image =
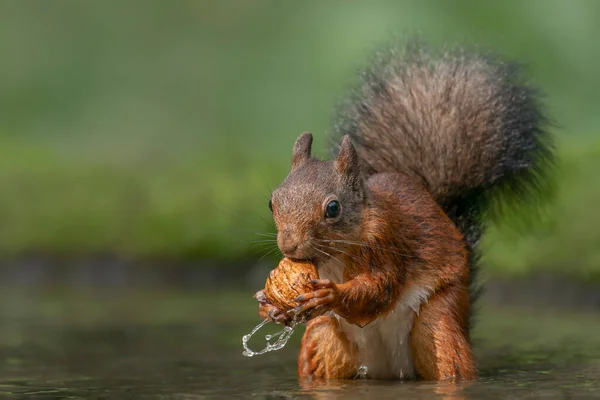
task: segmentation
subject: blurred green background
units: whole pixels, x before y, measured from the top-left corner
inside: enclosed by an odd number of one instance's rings
[[[315,153],[326,157],[325,139],[335,106],[357,78],[356,71],[365,65],[371,52],[396,35],[418,32],[434,43],[467,41],[493,49],[529,64],[529,76],[545,91],[548,108],[559,124],[555,131],[559,149],[558,196],[545,213],[546,217],[523,235],[504,223],[492,229],[484,242],[486,272],[493,276],[520,276],[538,270],[551,270],[583,279],[600,278],[600,162],[600,52],[598,47],[600,8],[599,1],[392,1],[155,1],[3,0],[0,7],[0,258],[10,260],[35,254],[50,259],[82,259],[103,254],[144,262],[148,260],[215,260],[226,262],[255,259],[271,249],[252,241],[265,239],[254,232],[273,232],[267,205],[270,190],[287,175],[292,144],[299,133],[311,130],[316,136]]]

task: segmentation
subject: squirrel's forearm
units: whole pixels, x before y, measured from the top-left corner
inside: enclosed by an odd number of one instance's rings
[[[340,292],[340,299],[339,303],[335,309],[336,312],[350,323],[363,327],[382,315],[384,315],[392,309],[398,299],[399,285],[392,277],[387,274],[382,272],[373,274],[364,273],[359,275],[337,286]]]

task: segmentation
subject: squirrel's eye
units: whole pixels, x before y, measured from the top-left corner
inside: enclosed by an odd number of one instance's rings
[[[272,200],[269,200],[269,208],[272,213],[273,211],[273,207]]]
[[[329,202],[327,205],[325,212],[325,217],[328,218],[334,218],[338,216],[340,212],[341,207],[338,201],[332,200],[334,201]]]

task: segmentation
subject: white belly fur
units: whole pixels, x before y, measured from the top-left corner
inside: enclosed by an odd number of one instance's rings
[[[367,377],[375,379],[415,379],[415,371],[412,358],[409,335],[413,325],[414,316],[419,312],[420,305],[428,299],[428,291],[419,287],[410,287],[404,292],[395,309],[385,316],[377,319],[363,328],[350,324],[340,317],[342,330],[348,335],[349,340],[358,344],[360,355],[360,364],[367,367]],[[330,261],[319,269],[320,278],[332,280],[337,283],[341,283],[343,279],[342,275],[343,267],[336,261]]]

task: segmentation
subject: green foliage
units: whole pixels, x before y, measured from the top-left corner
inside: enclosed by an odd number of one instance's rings
[[[20,255],[34,252],[63,257],[103,254],[115,254],[138,258],[155,257],[178,258],[195,257],[240,258],[248,251],[247,242],[266,238],[253,235],[254,231],[268,231],[266,221],[269,190],[264,183],[270,171],[286,171],[282,163],[274,165],[267,160],[249,162],[237,157],[237,162],[248,165],[234,172],[207,169],[203,160],[189,156],[167,161],[153,159],[150,166],[140,166],[148,160],[128,159],[116,165],[101,158],[71,159],[57,151],[33,141],[4,137],[0,141],[0,218],[3,222],[0,232],[0,252],[5,255]],[[218,163],[216,156],[211,162]],[[259,187],[265,188],[261,194]]]
[[[253,250],[249,242],[270,239],[254,233],[272,232],[267,205],[270,190],[286,176],[292,143],[301,131],[314,131],[316,153],[325,156],[325,136],[335,106],[356,79],[355,71],[367,61],[369,53],[392,36],[417,31],[434,42],[469,40],[527,62],[534,81],[546,90],[549,109],[571,138],[578,134],[581,142],[588,143],[599,125],[600,57],[596,43],[600,27],[593,18],[600,10],[600,2],[555,0],[488,2],[457,1],[403,2],[392,0],[338,3],[334,2],[222,1],[135,2],[59,0],[47,3],[24,0],[0,3],[0,174],[0,257],[39,253],[68,258],[107,253],[136,258],[197,258],[238,259],[254,255],[269,244],[258,242]],[[494,229],[487,238],[489,271],[515,274],[534,268],[561,268],[581,274],[593,274],[600,270],[597,242],[600,213],[593,208],[600,192],[593,184],[598,165],[598,146],[570,146],[565,137],[558,201],[549,212],[547,223],[525,238],[506,228]]]
[[[35,143],[3,136],[0,142],[0,217],[2,221],[0,251],[5,255],[19,255],[35,252],[64,257],[109,253],[140,259],[158,257],[181,259],[195,257],[230,259],[259,256],[273,247],[268,243],[253,243],[271,239],[262,235],[273,231],[267,205],[269,190],[268,182],[276,182],[287,173],[288,160],[274,159],[236,160],[247,166],[234,172],[206,170],[198,158],[184,157],[168,161],[153,160],[153,168],[140,168],[141,160],[132,160],[117,167],[100,159],[84,162],[61,157],[60,153]],[[489,273],[499,275],[522,275],[534,269],[550,269],[584,278],[600,278],[600,255],[597,244],[600,237],[600,210],[594,206],[600,203],[600,186],[592,184],[600,172],[600,142],[593,145],[561,147],[557,178],[558,194],[549,204],[541,221],[524,232],[514,230],[510,219],[491,228],[483,243],[484,262]],[[206,191],[206,183],[212,180],[220,185],[213,184],[211,193]]]
[[[516,216],[508,216],[506,221],[495,226],[488,233],[483,244],[484,261],[492,274],[501,275],[523,275],[535,268],[539,271],[548,270],[585,279],[600,279],[600,211],[597,207],[600,202],[600,187],[597,183],[600,170],[600,140],[596,142],[566,146],[561,146],[556,177],[557,189],[556,197],[549,202],[541,214],[543,218],[525,232],[513,229],[510,219]]]

